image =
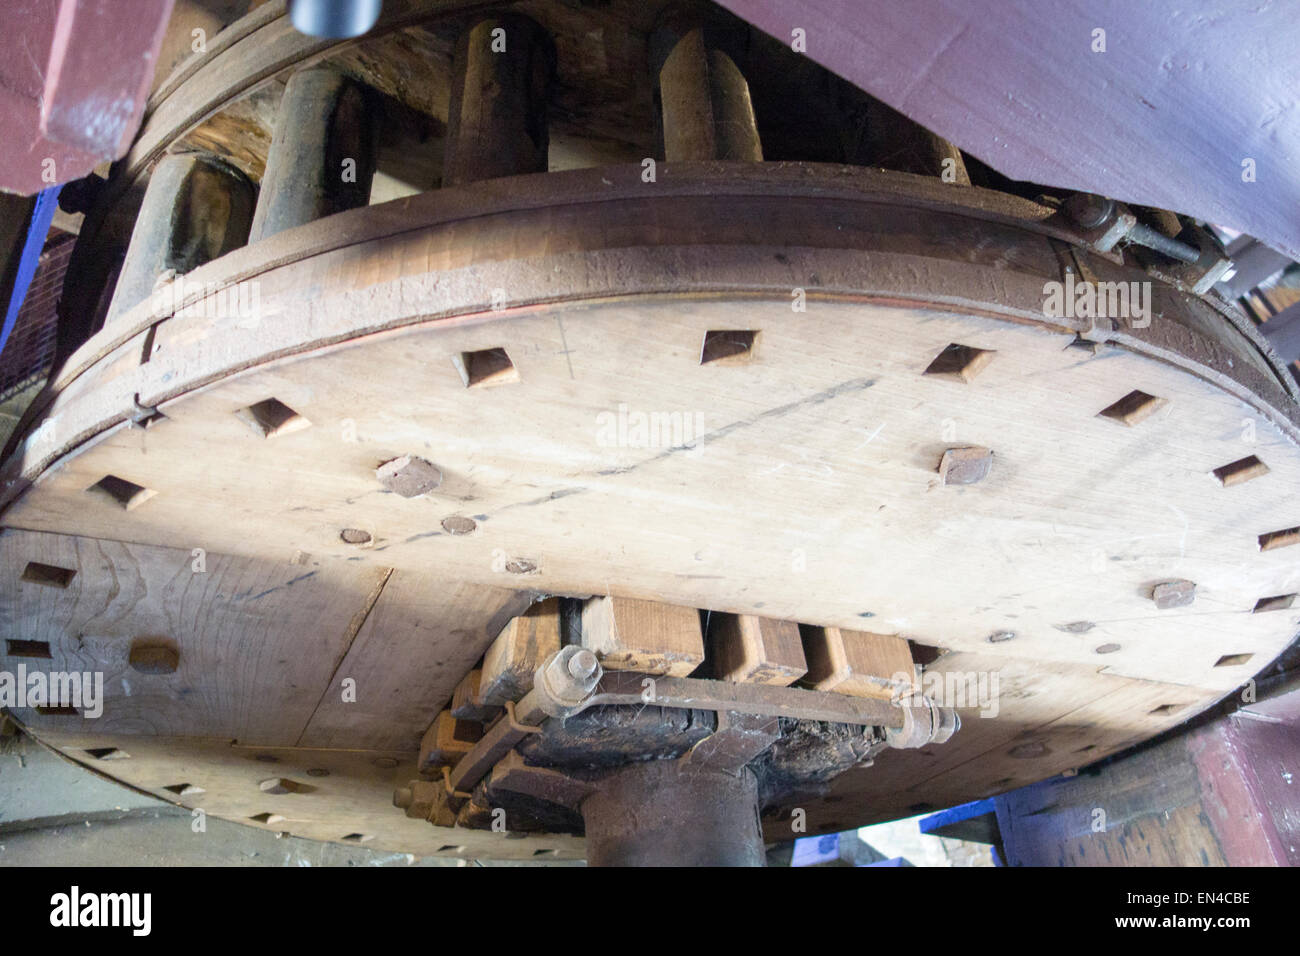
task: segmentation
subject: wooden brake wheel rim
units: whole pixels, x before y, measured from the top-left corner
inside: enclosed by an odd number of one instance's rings
[[[1233,693],[1289,646],[1299,625],[1300,427],[1294,385],[1251,329],[1218,302],[1089,250],[1087,237],[1042,204],[906,173],[815,163],[662,162],[649,182],[640,163],[492,179],[351,210],[250,243],[194,269],[170,298],[127,308],[70,357],[33,410],[0,469],[4,670],[30,664],[105,674],[103,716],[14,711],[43,742],[119,780],[189,808],[304,836],[423,854],[582,857],[582,839],[558,833],[503,834],[410,820],[391,806],[393,790],[413,778],[421,735],[505,624],[541,595],[609,595],[905,637],[936,681],[991,690],[994,700],[957,702],[965,727],[942,747],[890,751],[837,777],[805,810],[815,833],[991,795],[1085,765],[1162,732]],[[191,85],[237,57],[252,65],[222,81],[238,94],[326,50],[297,40],[272,13],[256,14],[223,39],[212,62],[185,67],[165,87],[126,166],[132,177],[230,99],[222,88]],[[1048,282],[1136,282],[1150,307],[1147,321],[1057,317],[1044,308]],[[377,472],[405,455],[429,462],[417,495],[396,494]],[[425,6],[465,11],[480,5],[395,4],[393,29],[417,22]],[[786,806],[772,805],[765,820],[776,840]]]

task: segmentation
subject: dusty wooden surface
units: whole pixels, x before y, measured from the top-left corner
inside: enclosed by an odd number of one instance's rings
[[[103,669],[108,679],[105,721],[22,713],[36,732],[101,770],[188,806],[328,840],[361,834],[390,849],[456,852],[500,837],[417,825],[389,805],[392,788],[411,777],[420,736],[510,617],[539,593],[606,594],[896,636],[922,647],[966,725],[952,741],[850,771],[806,807],[812,828],[835,829],[1000,792],[1089,762],[1175,725],[1244,682],[1292,640],[1300,607],[1254,613],[1260,601],[1300,591],[1292,548],[1261,549],[1260,538],[1299,525],[1291,492],[1300,476],[1293,402],[1256,342],[1207,306],[1157,282],[1152,326],[1105,330],[1100,345],[1077,341],[1089,324],[1043,315],[1043,282],[1061,279],[1060,248],[1073,234],[1032,202],[844,167],[665,165],[648,185],[636,164],[491,183],[364,208],[262,242],[195,271],[201,308],[224,286],[256,282],[257,315],[155,314],[147,303],[86,344],[61,373],[4,470],[0,579],[4,623],[69,667]],[[430,459],[444,475],[436,490],[408,500],[383,489],[375,469],[406,454]],[[993,450],[990,472],[972,485],[941,482],[944,452],[969,445]],[[177,650],[175,673],[140,673],[128,661],[141,639]],[[1192,605],[1160,610],[1152,589],[1173,579],[1196,582]],[[297,417],[293,427],[260,427],[251,409],[273,399]],[[1101,414],[1137,391],[1161,400],[1142,416]],[[510,851],[580,853],[580,843],[528,837]],[[954,375],[934,364],[956,344],[982,356]],[[477,378],[474,355],[507,353],[510,373]],[[1219,481],[1216,470],[1254,457],[1263,464],[1248,481]],[[1100,277],[1137,281],[1143,274],[1085,255]],[[109,475],[153,494],[89,493]],[[260,785],[279,775],[313,789],[270,793]],[[716,361],[709,333],[741,345]],[[85,752],[108,746],[131,756],[105,762]],[[31,646],[3,649],[10,670]],[[784,835],[778,806],[768,835]]]

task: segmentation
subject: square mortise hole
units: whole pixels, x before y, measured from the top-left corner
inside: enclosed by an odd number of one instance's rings
[[[493,348],[470,352],[463,352],[452,359],[466,387],[491,386],[515,382],[519,381],[518,373],[504,348]]]
[[[187,783],[165,786],[163,789],[178,796],[189,796],[201,794],[206,792],[203,788]]]
[[[1170,715],[1182,709],[1182,705],[1170,704],[1163,704],[1148,712],[1153,716],[1165,716]]]
[[[463,853],[467,847],[461,845],[443,845],[438,848],[437,853]]]
[[[1167,403],[1165,399],[1153,396],[1138,390],[1134,390],[1100,412],[1100,416],[1109,418],[1128,426],[1134,426],[1152,415]]]
[[[700,359],[700,365],[713,363],[734,364],[751,360],[759,332],[752,330],[713,330],[705,332]]]
[[[341,838],[343,842],[356,843],[363,843],[373,839],[373,835],[360,833],[350,833]]]
[[[66,589],[76,574],[75,570],[62,568],[37,562],[28,562],[21,576],[21,581],[52,587]]]
[[[1300,527],[1286,529],[1262,534],[1258,536],[1259,547],[1260,551],[1267,551],[1290,546],[1300,543]]]
[[[992,350],[986,350],[955,343],[951,343],[926,368],[923,374],[944,377],[966,382],[972,381],[991,361],[996,353]]]
[[[108,475],[86,490],[91,493],[111,501],[118,506],[128,511],[135,509],[155,495],[154,491],[113,475]]]
[[[263,824],[272,825],[282,822],[284,817],[281,815],[268,812],[264,812],[248,817],[250,821]]]
[[[86,753],[92,757],[99,760],[106,760],[127,759],[131,756],[128,753],[117,748],[109,747],[103,748],[94,748],[86,749]]]
[[[1294,604],[1297,595],[1293,593],[1260,598],[1253,609],[1253,613],[1258,613],[1290,609]]]
[[[251,427],[256,433],[265,438],[272,438],[298,431],[311,426],[311,422],[287,405],[274,398],[270,398],[236,411],[235,415]]]
[[[1213,666],[1217,667],[1230,667],[1243,665],[1253,658],[1253,653],[1243,653],[1239,654],[1222,655]]]
[[[6,639],[6,652],[8,656],[30,658],[48,659],[52,657],[48,642],[17,639]]]
[[[557,855],[558,850],[551,848],[545,848],[541,849],[538,849],[533,852],[533,857],[544,857]]]
[[[1253,455],[1212,470],[1215,476],[1223,486],[1236,485],[1269,473],[1269,467]]]

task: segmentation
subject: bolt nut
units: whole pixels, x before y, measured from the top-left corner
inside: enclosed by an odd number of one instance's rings
[[[534,684],[534,692],[541,691],[544,698],[550,699],[547,712],[554,716],[559,714],[552,709],[579,705],[593,690],[603,674],[598,660],[591,651],[577,645],[567,645],[554,654],[538,669]]]
[[[596,657],[591,651],[584,649],[570,657],[568,664],[568,669],[571,676],[580,681],[585,681],[598,669],[599,663]]]
[[[1115,205],[1113,200],[1090,193],[1075,193],[1066,202],[1064,207],[1067,213],[1076,224],[1085,229],[1101,228],[1115,216]]]
[[[955,708],[940,707],[935,709],[936,723],[931,736],[931,742],[938,744],[946,743],[961,728],[961,721],[959,713]]]

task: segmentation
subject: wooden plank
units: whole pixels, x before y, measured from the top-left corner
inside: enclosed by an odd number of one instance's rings
[[[606,669],[684,677],[690,674],[704,661],[705,655],[698,613],[694,608],[609,596],[589,600],[582,609],[582,645],[593,651]]]
[[[435,719],[421,739],[418,763],[419,772],[428,773],[444,766],[451,766],[472,749],[483,736],[483,726],[472,722],[457,719],[444,709]]]
[[[88,735],[55,732],[46,739],[67,756],[101,773],[108,766],[115,778],[172,803],[218,817],[312,839],[346,843],[364,842],[368,848],[425,856],[495,859],[584,858],[583,839],[564,835],[528,834],[505,840],[497,833],[439,826],[408,817],[392,805],[393,792],[416,777],[414,750],[384,751],[231,746],[230,741],[194,738]],[[258,784],[275,775],[312,787],[310,792],[275,794],[263,791]],[[97,760],[87,750],[116,746],[130,750],[130,758],[109,761]],[[252,819],[268,813],[270,820]]]
[[[1300,460],[1286,435],[1217,388],[1121,350],[1082,360],[1067,338],[979,318],[934,315],[918,325],[907,310],[884,310],[879,321],[855,326],[849,308],[827,303],[791,324],[788,305],[712,303],[690,311],[653,303],[564,317],[564,342],[552,312],[407,330],[248,373],[164,406],[168,420],[147,430],[123,428],[64,462],[3,517],[8,524],[51,529],[75,527],[95,536],[282,557],[292,549],[501,587],[583,594],[604,593],[853,628],[872,614],[920,643],[1096,665],[1126,676],[1229,690],[1291,642],[1296,613],[1251,613],[1259,597],[1295,592],[1298,585],[1286,548],[1260,552],[1257,536],[1297,525],[1286,489],[1300,483]],[[593,443],[591,422],[616,417],[620,402],[632,409],[701,410],[709,455]],[[417,451],[426,440],[441,450],[432,460],[451,477],[432,499],[436,515],[376,491],[375,463]],[[995,448],[1000,464],[981,485],[929,491],[945,443],[926,438],[944,420],[962,423],[959,438]],[[695,363],[705,329],[761,323],[763,346],[743,371],[744,390]],[[451,356],[514,341],[520,382],[489,389],[465,388]],[[253,433],[234,412],[276,396],[314,425],[270,440]],[[958,385],[923,371],[953,341],[999,353],[974,381]],[[107,473],[127,477],[160,492],[134,511],[89,506],[84,491]],[[1170,403],[1136,428],[1123,427],[1097,413],[1137,387]],[[1196,605],[1159,612],[1139,586],[1175,577],[1197,583]],[[1248,453],[1269,464],[1269,473],[1227,488],[1207,476]],[[893,373],[842,364],[841,344],[849,334]],[[869,536],[890,535],[892,551],[862,575],[861,550]],[[450,535],[440,521],[465,516],[464,494],[474,494],[478,532]],[[743,509],[719,472],[743,476],[761,459],[772,473],[749,479]],[[371,548],[349,547],[338,534],[355,523],[368,523],[378,536]],[[1169,508],[1151,509],[1117,488],[1164,487]],[[943,588],[933,588],[933,540],[948,541]],[[790,472],[816,479],[823,494],[789,495]],[[446,376],[413,400],[398,384],[438,375]],[[496,551],[540,563],[532,573],[512,573]],[[564,344],[574,351],[583,399],[572,396]],[[1252,654],[1244,671],[1215,665],[1224,654]],[[638,517],[652,499],[670,534]],[[1097,480],[1081,484],[1075,466],[1092,461]],[[412,421],[395,422],[386,409],[410,406]],[[866,433],[842,426],[842,420],[875,421]],[[533,474],[534,489],[520,489],[510,475]],[[574,474],[571,456],[589,455],[590,467]],[[831,540],[815,528],[856,528]],[[790,409],[733,429],[779,407],[791,395]],[[990,634],[1015,632],[1010,643],[988,644]],[[1243,443],[1243,419],[1254,427],[1255,443]],[[208,454],[214,439],[226,450],[218,461]],[[802,552],[806,573],[787,570]],[[655,356],[682,356],[681,364],[650,361]],[[885,506],[862,516],[863,499]],[[393,374],[376,378],[365,369],[382,366]],[[1199,613],[1219,606],[1229,619]],[[338,441],[348,428],[364,440]]]
[[[477,668],[468,673],[457,686],[453,694],[450,709],[452,717],[482,724],[488,722],[499,714],[500,708],[483,704],[480,690],[482,671]]]
[[[19,663],[60,670],[104,673],[103,715],[96,719],[37,715],[23,709],[18,716],[36,728],[90,733],[188,735],[234,739],[247,743],[292,744],[304,730],[354,632],[354,621],[384,576],[383,570],[305,559],[303,564],[231,557],[197,549],[179,550],[9,529],[0,534],[0,633],[46,646],[48,658],[36,660],[13,654],[0,640],[0,670],[14,672]],[[177,669],[166,674],[146,673],[132,663],[132,649],[141,646],[167,647],[176,654]]]
[[[503,589],[454,583],[408,572],[394,572],[337,669],[297,745],[316,747],[360,747],[370,749],[415,749],[432,717],[445,707],[462,677],[471,669],[506,616],[517,612],[530,598]],[[347,679],[353,680],[354,698],[345,694]]]
[[[805,682],[814,689],[864,697],[888,699],[905,694],[914,686],[912,656],[906,638],[830,627],[808,627],[802,628],[808,667]]]
[[[531,606],[521,615],[512,619],[495,639],[484,655],[478,698],[484,705],[498,707],[509,701],[516,701],[532,689],[535,672],[546,658],[560,649],[561,641],[559,599],[551,598]]]
[[[808,671],[798,626],[795,622],[774,620],[753,615],[733,615],[721,613],[710,616],[709,657],[713,673],[717,679],[787,686],[795,682]]]

